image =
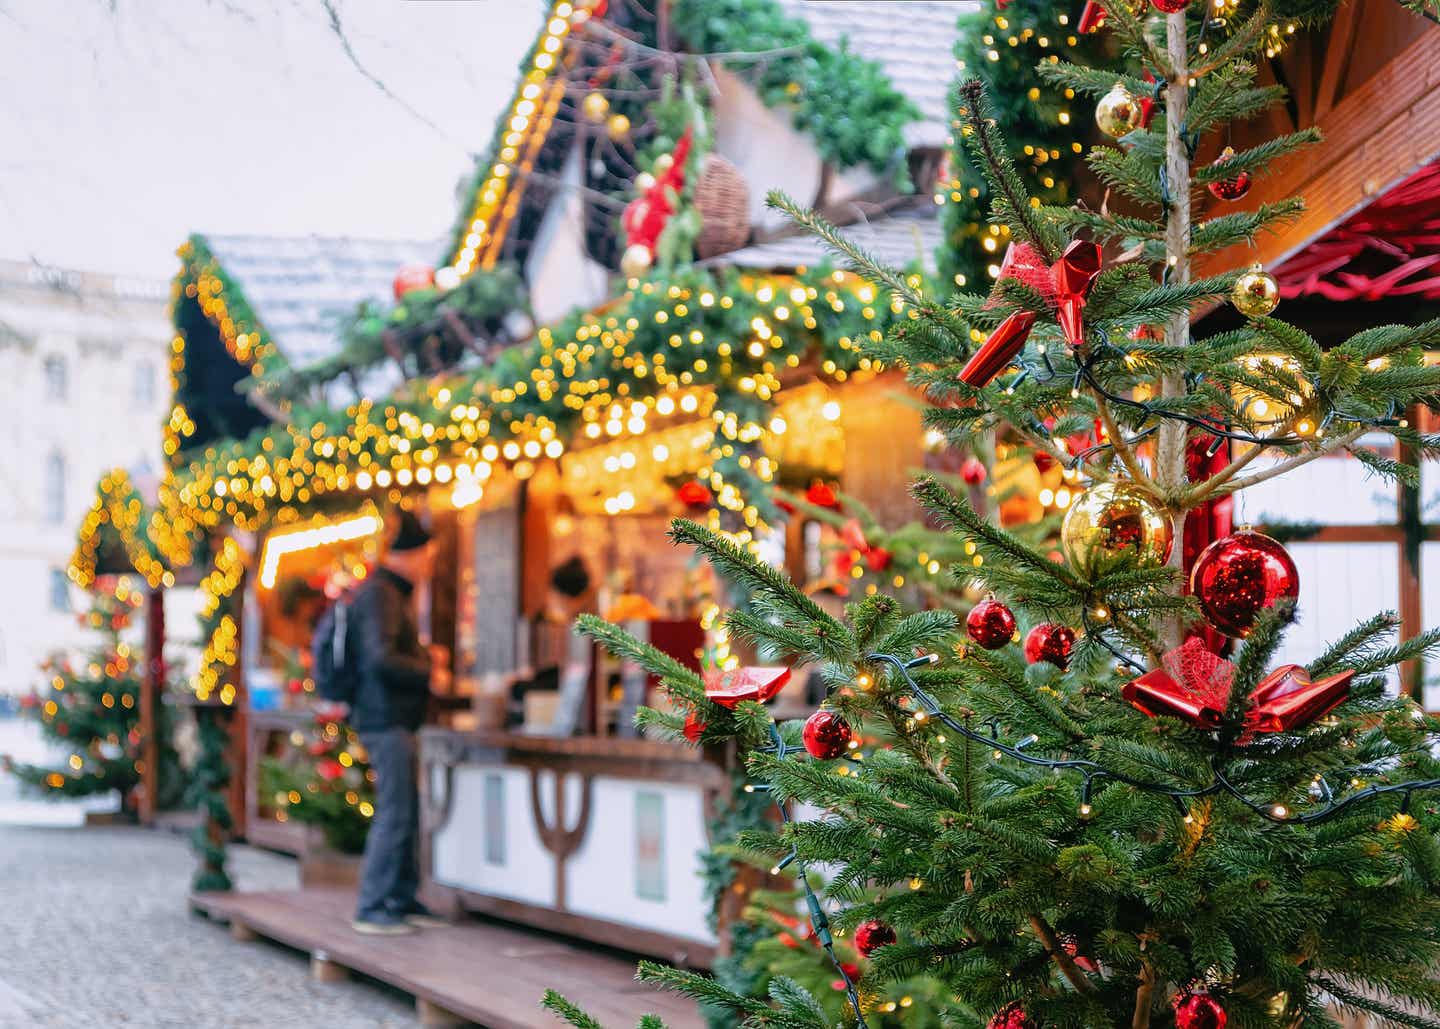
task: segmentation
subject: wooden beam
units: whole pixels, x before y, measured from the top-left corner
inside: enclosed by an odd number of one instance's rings
[[[160,705],[165,676],[164,652],[165,633],[163,588],[152,588],[146,593],[145,652],[145,667],[140,689],[139,708],[139,730],[141,738],[141,768],[138,804],[138,817],[141,825],[153,825],[158,808],[160,767]]]
[[[1317,122],[1325,118],[1333,108],[1338,97],[1340,87],[1350,64],[1354,38],[1359,21],[1357,11],[1359,0],[1341,4],[1330,26],[1320,80],[1314,96],[1314,118]]]
[[[1274,164],[1247,197],[1250,206],[1300,195],[1306,198],[1306,210],[1293,222],[1261,237],[1253,248],[1236,247],[1197,257],[1197,275],[1217,274],[1256,261],[1273,266],[1340,223],[1373,199],[1440,155],[1440,30],[1426,27],[1414,42],[1362,85],[1348,94],[1316,123],[1326,138],[1319,148],[1309,148]]]

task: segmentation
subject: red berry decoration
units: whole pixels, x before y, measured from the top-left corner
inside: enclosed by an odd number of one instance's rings
[[[1243,170],[1235,173],[1232,177],[1213,181],[1208,184],[1209,192],[1218,199],[1226,201],[1235,201],[1241,199],[1249,192],[1252,180],[1249,173]],[[1229,160],[1235,155],[1234,149],[1227,146],[1213,164],[1217,165]]]
[[[997,650],[1012,641],[1016,631],[1016,618],[1005,604],[993,599],[986,599],[977,604],[968,615],[966,622],[967,635],[980,646],[988,650]]]
[[[1214,997],[1204,992],[1187,992],[1179,995],[1175,1002],[1175,1021],[1176,1029],[1224,1029],[1229,1018],[1225,1010]]]
[[[879,919],[870,919],[859,924],[854,931],[854,944],[861,955],[867,957],[880,948],[891,945],[897,941],[897,934],[891,926]]]
[[[962,465],[960,471],[961,478],[968,485],[978,485],[986,479],[987,471],[983,462],[976,458],[970,457]]]
[[[1246,636],[1260,610],[1273,606],[1280,599],[1297,597],[1299,590],[1298,571],[1292,558],[1279,542],[1264,534],[1243,529],[1212,542],[1197,558],[1191,574],[1191,589],[1208,621],[1222,633],[1234,637]]]
[[[1009,1005],[997,1012],[987,1023],[987,1029],[1036,1029],[1036,1025],[1028,1016],[1021,1005],[1017,1002]]]
[[[1068,666],[1068,661],[1076,639],[1076,632],[1068,626],[1054,623],[1043,623],[1032,628],[1026,636],[1024,642],[1024,655],[1027,663],[1033,664],[1047,662],[1063,670]]]
[[[1177,13],[1185,10],[1188,5],[1189,0],[1152,0],[1153,6],[1158,10],[1168,14]]]
[[[835,759],[845,753],[852,738],[852,729],[841,715],[834,711],[826,709],[819,709],[811,714],[804,723],[802,738],[805,749],[813,757],[823,760]]]

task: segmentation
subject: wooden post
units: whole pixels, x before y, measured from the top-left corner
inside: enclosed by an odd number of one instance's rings
[[[141,767],[137,817],[142,825],[153,825],[158,810],[160,767],[160,707],[165,677],[164,647],[165,639],[164,588],[152,587],[146,596],[145,671],[141,685],[139,703],[139,729],[141,736]]]

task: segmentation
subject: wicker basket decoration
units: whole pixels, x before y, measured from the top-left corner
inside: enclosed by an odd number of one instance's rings
[[[712,152],[705,157],[700,175],[695,187],[695,204],[703,222],[695,245],[700,258],[708,258],[729,252],[746,244],[750,234],[749,201],[748,184],[739,169],[725,158]]]

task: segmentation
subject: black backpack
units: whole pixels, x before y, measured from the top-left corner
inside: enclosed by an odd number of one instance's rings
[[[328,609],[317,624],[312,641],[312,671],[317,693],[322,699],[353,705],[359,686],[359,647],[348,638],[353,613],[348,597],[343,597]]]

